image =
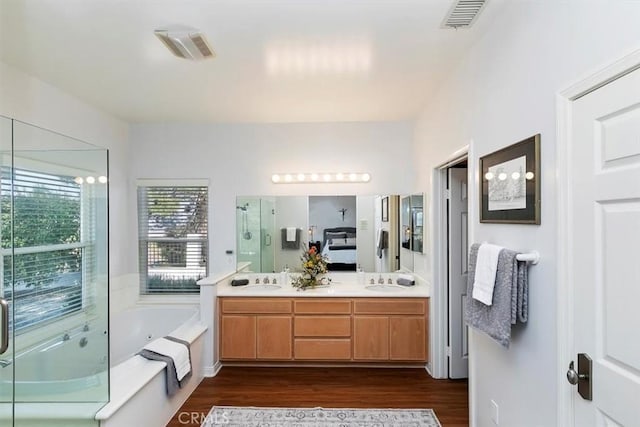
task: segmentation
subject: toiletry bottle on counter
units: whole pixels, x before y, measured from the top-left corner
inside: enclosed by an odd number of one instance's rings
[[[289,276],[288,278],[289,273],[289,269],[287,265],[286,264],[283,270],[280,274],[280,280],[282,284],[286,286],[287,285],[289,284]]]
[[[361,264],[358,264],[357,271],[357,283],[360,285],[364,285],[365,283],[365,274],[360,265]]]

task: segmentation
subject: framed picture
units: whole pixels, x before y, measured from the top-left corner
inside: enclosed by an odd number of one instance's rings
[[[540,133],[522,141],[480,158],[480,223],[498,223],[541,224],[540,207],[541,202],[540,193]]]
[[[388,203],[389,205],[389,200],[388,195],[387,197],[383,197],[381,200],[381,218],[382,222],[387,222],[389,221],[388,217],[389,213],[389,208]]]

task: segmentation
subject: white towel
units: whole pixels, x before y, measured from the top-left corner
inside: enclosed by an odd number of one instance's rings
[[[495,285],[497,267],[499,254],[503,247],[490,244],[482,244],[479,249],[475,269],[475,280],[473,284],[473,290],[472,295],[473,299],[479,301],[488,306],[492,305],[494,285]]]
[[[147,344],[144,348],[153,352],[170,357],[174,360],[177,378],[180,382],[191,370],[191,364],[189,358],[189,350],[185,345],[168,340],[164,338],[159,338]]]
[[[289,242],[295,242],[296,240],[296,227],[287,227],[286,230],[286,240]]]

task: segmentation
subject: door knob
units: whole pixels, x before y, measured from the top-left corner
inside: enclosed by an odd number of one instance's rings
[[[592,380],[591,376],[592,368],[592,361],[588,355],[584,353],[578,353],[578,368],[577,372],[574,368],[574,361],[570,362],[568,370],[566,374],[567,379],[570,384],[578,386],[578,393],[586,400],[592,400]]]
[[[574,366],[574,361],[570,361],[569,368],[566,374],[568,382],[573,385],[579,384],[578,383],[580,375],[575,371]]]

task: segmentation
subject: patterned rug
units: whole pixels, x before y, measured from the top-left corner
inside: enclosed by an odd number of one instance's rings
[[[283,408],[214,406],[205,419],[201,427],[225,426],[230,427],[427,427],[442,427],[432,409],[336,409],[314,408]]]

